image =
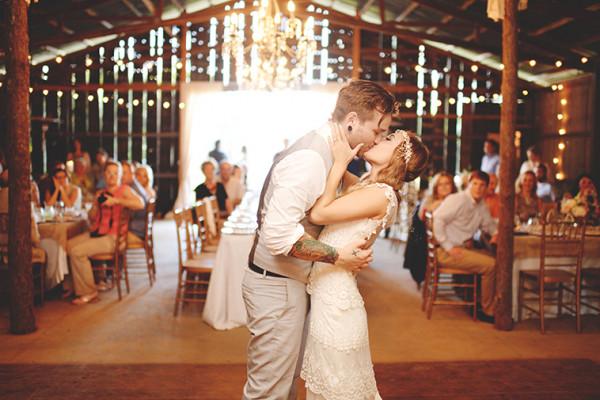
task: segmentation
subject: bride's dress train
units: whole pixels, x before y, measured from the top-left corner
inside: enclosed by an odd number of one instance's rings
[[[311,294],[311,305],[309,329],[301,374],[306,383],[307,391],[307,400],[315,399],[336,400],[366,400],[381,399],[377,390],[369,348],[367,318],[363,300],[358,290],[355,275],[342,268],[318,262],[313,267],[306,289]],[[364,219],[326,226],[319,237],[320,241],[335,247],[343,247],[356,238],[376,238],[380,231],[393,223],[397,209],[397,200],[392,188],[383,184],[373,184],[386,188],[386,196],[389,202],[385,217],[381,220]]]

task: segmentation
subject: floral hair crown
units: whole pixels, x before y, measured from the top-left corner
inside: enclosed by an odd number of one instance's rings
[[[397,148],[398,153],[397,158],[401,156],[405,159],[405,164],[408,164],[412,156],[412,148],[409,136],[407,132],[403,130],[396,130],[395,133],[401,135],[401,141]]]

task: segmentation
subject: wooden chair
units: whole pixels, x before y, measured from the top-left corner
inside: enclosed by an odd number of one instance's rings
[[[89,258],[92,264],[92,270],[100,272],[106,277],[106,272],[111,272],[111,277],[112,287],[116,286],[118,290],[118,299],[122,300],[121,287],[121,279],[125,279],[127,294],[130,290],[128,276],[126,256],[127,244],[127,234],[129,225],[130,211],[127,207],[121,207],[121,210],[118,223],[117,234],[115,237],[115,247],[113,252],[98,254]]]
[[[174,210],[174,217],[176,225],[179,262],[179,270],[174,312],[174,316],[177,316],[180,303],[191,302],[205,302],[211,275],[214,264],[214,254],[206,253],[202,253],[196,254],[193,242],[193,231],[192,227],[193,221],[191,209],[184,210]]]
[[[207,231],[208,242],[215,245],[219,243],[221,230],[223,222],[220,216],[220,212],[216,196],[211,196],[204,199],[204,207],[205,211],[204,215],[206,219],[207,225],[208,230]],[[214,220],[214,228],[210,226],[213,224],[213,223]]]
[[[437,245],[433,230],[433,218],[431,213],[427,212],[425,215],[425,219],[427,243],[427,263],[425,281],[423,287],[423,296],[422,311],[427,310],[427,318],[430,319],[434,305],[448,305],[471,306],[473,310],[473,319],[477,320],[477,274],[473,272],[457,268],[445,267],[439,266],[437,258],[437,250],[439,246]],[[469,276],[472,278],[472,283],[462,280],[459,282],[454,282],[454,275]],[[463,300],[456,299],[457,295],[455,291],[458,287],[463,289]],[[472,288],[472,299],[469,300],[467,289]]]
[[[600,313],[600,268],[581,268],[581,305]],[[590,301],[596,301],[592,304]]]
[[[548,305],[558,305],[557,317],[561,316],[563,307],[576,314],[577,322],[577,333],[581,332],[580,314],[581,274],[581,267],[584,244],[586,223],[557,221],[549,223],[542,223],[542,239],[540,255],[540,268],[536,270],[520,270],[519,275],[519,299],[518,320],[521,321],[522,309],[524,308],[540,316],[540,333],[545,334],[544,315],[544,307]],[[563,290],[566,284],[573,288],[569,290],[574,294],[574,300],[565,304],[563,300]],[[526,303],[534,300],[540,304],[537,310]],[[557,297],[549,297],[545,293],[557,292]],[[529,287],[525,284],[530,283],[533,285]],[[525,293],[531,294],[526,298]]]
[[[33,291],[34,301],[36,295],[40,295],[40,306],[44,306],[44,274],[46,267],[46,254],[44,250],[40,248],[32,246],[32,267]],[[0,281],[7,281],[6,277],[8,274],[8,247],[3,244],[0,247],[0,273],[4,276]],[[9,222],[9,213],[0,212],[0,236],[3,236],[7,244],[9,230],[8,226]],[[0,292],[7,291],[4,285],[0,285]]]
[[[195,253],[198,254],[202,252],[216,252],[218,245],[211,243],[209,238],[210,234],[206,216],[207,214],[207,208],[204,201],[198,201],[194,206],[195,213],[196,219],[194,222],[197,228],[197,232],[194,236],[196,249]],[[219,225],[216,225],[218,231],[219,229]],[[214,212],[213,217],[214,219]]]
[[[155,261],[153,251],[153,225],[156,201],[155,199],[152,199],[148,202],[146,214],[144,234],[144,241],[140,244],[134,244],[128,243],[127,250],[144,250],[145,256],[145,262],[151,286],[156,279]],[[131,266],[131,257],[128,260],[128,265]]]

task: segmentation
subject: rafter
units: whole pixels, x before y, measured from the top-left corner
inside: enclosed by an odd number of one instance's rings
[[[477,0],[465,0],[461,6],[460,9],[465,10],[472,4]],[[454,18],[453,16],[449,15],[447,15],[447,16],[443,18],[441,22],[442,24],[446,24]],[[431,34],[433,34],[437,29],[437,27],[433,27],[426,31],[426,33]]]
[[[371,6],[374,2],[376,0],[367,0],[367,1],[359,11],[358,9],[358,16],[360,16],[364,14]]]
[[[537,37],[566,24],[573,21],[576,17],[564,17],[563,13],[563,17],[532,32],[528,33],[529,36]],[[595,11],[600,10],[600,3],[588,7],[584,10],[591,11]],[[595,19],[594,24],[597,24],[598,19]],[[585,19],[580,15],[578,16],[583,18],[580,19]],[[548,12],[545,9],[544,13]],[[587,14],[585,20],[588,16]]]
[[[410,0],[419,5],[445,13],[459,19],[472,22],[480,27],[488,29],[501,35],[502,30],[501,25],[493,22],[489,19],[473,15],[464,11],[451,6],[446,3],[439,0]],[[541,52],[550,57],[559,57],[570,60],[572,63],[576,63],[581,56],[568,49],[563,47],[554,42],[549,42],[539,38],[529,37],[523,34],[519,34],[518,38],[522,45],[528,46],[532,49],[536,49]]]
[[[395,22],[400,22],[402,21],[420,5],[413,3],[411,5],[406,8],[404,12],[403,12],[394,19]]]

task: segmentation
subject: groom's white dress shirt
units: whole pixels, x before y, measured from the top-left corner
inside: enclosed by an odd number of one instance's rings
[[[272,173],[272,183],[276,188],[267,207],[269,211],[265,216],[261,230],[263,243],[268,248],[272,254],[280,254],[287,255],[293,246],[304,234],[304,227],[299,223],[304,217],[324,191],[328,172],[322,157],[315,150],[305,149],[291,153],[276,165]],[[331,134],[331,129],[327,123],[315,131],[326,140]],[[310,179],[302,179],[302,177],[310,177]],[[298,170],[301,165],[303,170]]]

